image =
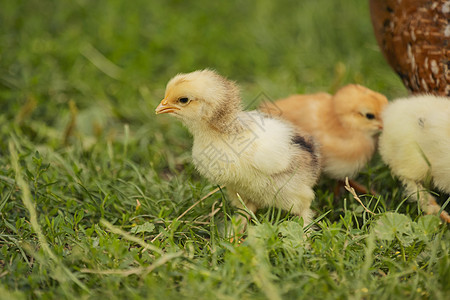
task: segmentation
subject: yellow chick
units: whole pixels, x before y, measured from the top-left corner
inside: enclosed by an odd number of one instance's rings
[[[322,159],[323,172],[332,178],[342,180],[346,177],[353,177],[361,170],[371,158],[376,148],[377,135],[382,128],[381,112],[388,102],[386,97],[363,86],[351,84],[343,87],[334,96],[327,93],[320,93],[305,95],[293,95],[285,99],[278,100],[273,105],[265,105],[260,109],[270,114],[280,114],[282,118],[291,122],[297,127],[311,135],[319,142]],[[359,190],[366,191],[354,181],[353,186]]]
[[[314,142],[310,137],[300,134],[290,125],[284,121],[268,117],[256,111],[242,111],[240,93],[237,85],[211,70],[203,70],[185,74],[178,74],[168,82],[164,98],[155,110],[157,114],[168,113],[181,120],[193,136],[193,147],[192,151],[193,163],[200,174],[217,184],[226,186],[233,205],[242,208],[238,194],[250,211],[254,212],[259,208],[272,206],[289,211],[303,218],[306,226],[311,220],[310,204],[314,197],[313,187],[319,178],[320,163]]]
[[[382,114],[384,129],[379,142],[379,151],[384,161],[389,165],[391,172],[402,180],[408,193],[413,199],[417,200],[424,211],[429,214],[437,214],[440,209],[434,198],[423,186],[424,182],[431,180],[435,187],[450,194],[450,98],[428,95],[420,95],[393,101]],[[450,223],[450,216],[444,210],[440,217]]]

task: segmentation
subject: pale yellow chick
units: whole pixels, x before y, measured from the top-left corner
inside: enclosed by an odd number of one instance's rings
[[[180,119],[193,135],[193,147],[192,152],[193,162],[199,172],[214,183],[226,186],[233,204],[242,208],[237,194],[239,194],[246,206],[254,212],[259,208],[272,206],[289,211],[303,218],[306,226],[311,220],[310,204],[314,197],[313,187],[317,180],[320,172],[319,159],[314,142],[310,137],[298,133],[293,126],[281,120],[270,118],[256,111],[247,112],[242,110],[239,90],[235,83],[224,78],[212,70],[203,70],[185,74],[179,74],[170,80],[166,88],[165,97],[156,109],[157,114],[168,113]]]
[[[450,98],[428,95],[421,95],[396,100],[389,104],[383,113],[384,129],[379,142],[379,151],[383,159],[391,168],[391,172],[402,180],[406,189],[406,193],[419,202],[422,209],[429,214],[437,214],[440,209],[434,198],[423,185],[424,182],[431,182],[438,189],[450,194]],[[447,222],[450,222],[450,216],[444,210],[440,217]]]
[[[376,148],[377,135],[382,128],[381,113],[388,102],[386,97],[363,86],[351,84],[343,87],[334,95],[323,93],[304,95],[293,95],[285,99],[279,100],[272,105],[264,105],[260,110],[273,114],[277,114],[296,125],[300,129],[310,134],[319,142],[322,161],[323,172],[332,178],[342,180],[346,177],[353,177],[363,168],[373,155]]]

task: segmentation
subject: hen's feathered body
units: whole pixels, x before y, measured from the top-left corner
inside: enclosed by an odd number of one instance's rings
[[[449,43],[450,37],[450,0],[370,0],[370,9],[375,36],[382,52],[391,66],[398,74],[407,88],[414,93],[429,93],[444,96],[450,96],[450,47]]]

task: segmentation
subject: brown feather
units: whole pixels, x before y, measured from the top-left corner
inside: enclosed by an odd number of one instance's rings
[[[407,88],[414,93],[429,93],[437,95],[450,96],[450,27],[449,23],[450,15],[450,0],[401,0],[370,0],[370,10],[375,36],[382,52],[390,65],[398,74]]]

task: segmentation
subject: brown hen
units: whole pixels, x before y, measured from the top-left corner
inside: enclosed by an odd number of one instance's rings
[[[450,0],[370,0],[370,11],[376,39],[384,55],[388,62],[401,78],[405,86],[413,93],[428,93],[436,95],[450,96],[450,44],[450,26],[449,22],[450,16]]]

